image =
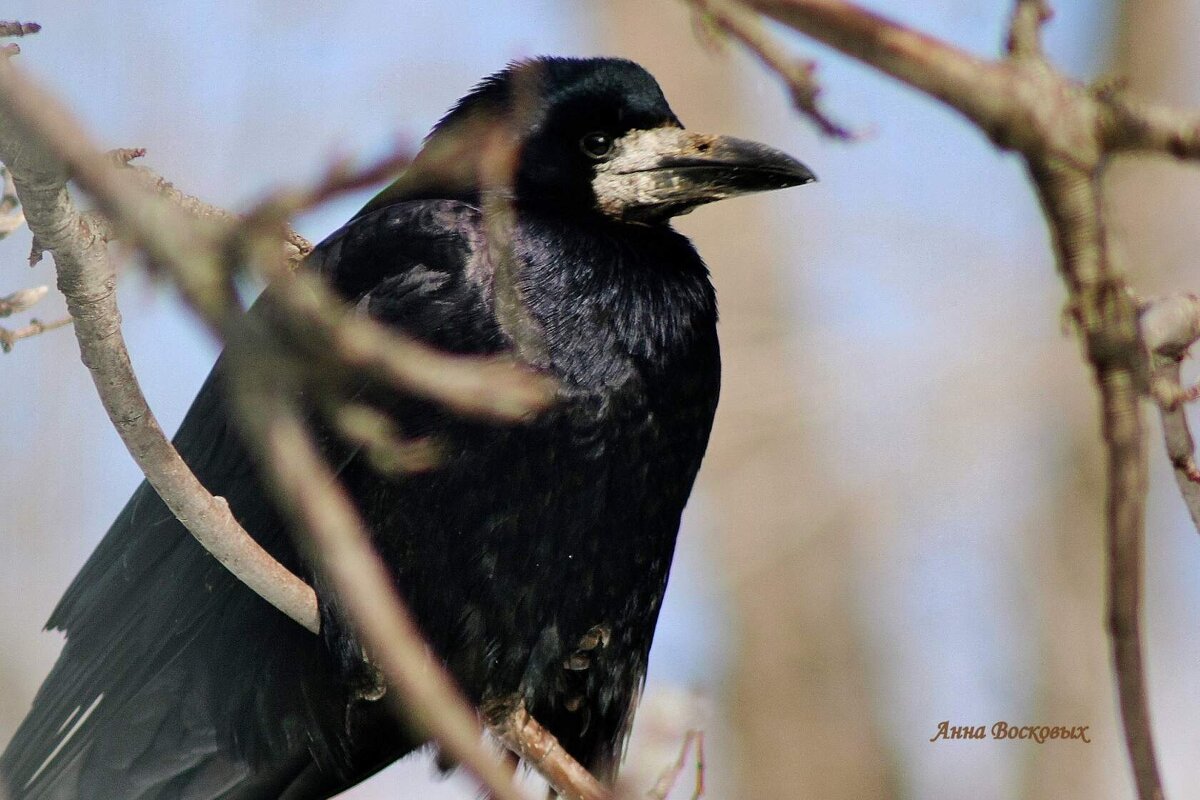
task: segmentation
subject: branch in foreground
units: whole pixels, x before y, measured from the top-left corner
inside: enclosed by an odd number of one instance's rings
[[[55,254],[64,291],[82,314],[100,301],[106,304],[81,319],[80,343],[112,418],[124,435],[120,412],[128,412],[137,439],[126,442],[145,473],[158,475],[158,466],[135,448],[135,443],[179,462],[171,478],[192,483],[181,500],[192,505],[216,504],[228,523],[236,526],[225,505],[205,492],[166,441],[141,396],[120,336],[111,269],[101,239],[84,235],[65,189],[63,161],[108,217],[159,265],[169,269],[193,305],[219,335],[228,336],[242,332],[244,317],[228,290],[230,242],[256,240],[252,232],[204,224],[128,178],[97,151],[64,108],[8,65],[0,65],[0,112],[19,119],[26,128],[0,126],[0,162],[7,155],[37,174],[33,184],[53,187],[44,227],[54,235],[43,244]],[[443,708],[432,704],[455,698],[453,685],[426,655],[413,671],[413,652],[426,652],[420,638],[404,638],[414,630],[361,532],[361,525],[335,485],[321,483],[323,465],[285,399],[278,398],[279,416],[263,422],[260,444],[297,456],[278,465],[275,481],[286,486],[312,487],[315,492],[290,498],[297,521],[333,526],[313,530],[320,542],[338,551],[332,562],[321,564],[332,573],[343,601],[390,682],[404,718],[415,717],[451,757],[470,768],[498,798],[520,798],[478,736],[477,722],[460,699]],[[352,319],[333,324],[319,317],[345,366],[385,375],[401,387],[454,408],[503,419],[521,419],[552,400],[552,385],[545,379],[499,361],[447,357],[368,320]],[[281,294],[291,305],[295,324],[316,321],[321,309],[334,307],[327,288],[303,276],[284,284]],[[260,587],[238,575],[250,588],[265,597],[294,581],[305,595],[304,613],[312,612],[312,631],[318,627],[313,591],[272,560],[268,563],[283,572]],[[344,570],[348,562],[365,567],[375,590],[364,603],[356,593],[361,577]],[[171,507],[195,535],[196,517]],[[77,264],[68,261],[75,250],[85,251],[92,261]],[[239,527],[230,534],[236,542],[255,544]],[[105,359],[88,361],[90,349],[100,349]],[[92,323],[103,323],[108,335],[97,335]],[[330,501],[328,505],[305,503],[315,496]],[[36,235],[43,225],[30,217]],[[37,154],[33,166],[27,165],[28,153]],[[256,418],[246,421],[253,433]]]
[[[213,232],[213,227],[233,217],[225,212],[197,205],[149,172],[115,168],[112,158],[101,155],[58,102],[4,62],[0,67],[0,157],[14,173],[23,172],[28,188],[23,192],[32,230],[41,245],[55,251],[60,287],[67,296],[82,352],[110,416],[134,458],[155,488],[194,536],[245,584],[308,629],[316,631],[319,623],[313,590],[272,559],[235,521],[224,503],[204,490],[170,445],[147,406],[131,367],[119,327],[119,315],[113,295],[115,282],[104,244],[83,225],[66,192],[64,159],[79,182],[99,200],[104,210],[149,251],[154,260],[171,268],[188,297],[218,331],[238,316],[224,290],[222,258],[227,234]],[[500,418],[522,417],[549,400],[546,382],[518,373],[505,363],[482,369],[469,359],[450,359],[367,320],[333,328],[336,347],[353,368],[362,368],[436,399],[458,408],[490,410]],[[328,296],[322,286],[306,293],[297,288],[291,295],[303,307]],[[16,124],[18,118],[37,133],[31,135]],[[29,140],[46,142],[55,152],[31,144]],[[141,175],[142,185],[128,174]]]
[[[88,367],[107,414],[139,467],[166,504],[198,541],[240,580],[281,611],[315,632],[319,624],[315,595],[306,584],[281,566],[240,527],[225,502],[207,492],[171,445],[148,406],[133,370],[120,328],[120,316],[115,297],[115,277],[105,244],[89,234],[66,189],[66,169],[19,124],[12,101],[23,90],[11,64],[0,62],[0,159],[12,174],[29,226],[41,244],[54,255],[59,287],[66,298],[84,364]],[[25,102],[42,102],[37,94],[26,94]]]
[[[511,751],[539,772],[563,800],[611,800],[611,793],[564,750],[555,737],[528,713],[519,698],[493,702],[483,710],[490,729]]]
[[[319,566],[362,637],[364,645],[390,686],[398,690],[387,694],[399,714],[427,734],[435,735],[442,749],[472,773],[499,800],[522,800],[523,795],[516,789],[506,768],[481,745],[481,731],[475,714],[462,699],[446,670],[432,659],[416,625],[396,593],[387,570],[373,548],[354,507],[313,444],[298,411],[285,394],[286,376],[273,374],[263,366],[271,362],[258,357],[246,360],[248,341],[228,346],[232,395],[251,448],[261,454],[268,481],[276,497],[312,551]]]
[[[143,248],[151,262],[169,271],[190,304],[222,340],[243,316],[232,285],[230,260],[240,255],[265,268],[267,279],[281,277],[268,253],[276,252],[271,226],[254,217],[232,227],[217,215],[196,216],[163,200],[101,154],[58,101],[18,72],[11,64],[0,64],[0,109],[20,120],[69,168],[72,178],[88,192],[131,244]],[[503,357],[479,358],[448,356],[370,319],[336,312],[345,306],[313,275],[297,275],[294,281],[282,282],[276,295],[284,307],[284,316],[312,353],[335,353],[334,359],[352,370],[360,370],[398,388],[462,413],[502,420],[522,420],[548,406],[554,400],[554,382]],[[316,360],[311,369],[313,380],[324,382],[329,360]],[[316,194],[319,200],[354,183],[344,179],[340,185]]]

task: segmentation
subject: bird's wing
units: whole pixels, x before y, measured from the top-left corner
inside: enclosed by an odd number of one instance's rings
[[[304,770],[323,754],[337,764],[345,712],[344,697],[333,686],[329,657],[315,638],[246,589],[197,544],[147,483],[141,484],[54,610],[47,627],[64,631],[68,641],[36,697],[33,707],[0,759],[0,770],[13,800],[150,799],[279,796],[279,783],[257,793],[237,790],[273,771]],[[476,276],[475,210],[458,202],[424,201],[398,204],[358,218],[320,244],[308,261],[346,298],[429,343],[460,352],[488,352],[502,345]],[[224,498],[247,531],[288,568],[307,575],[232,423],[221,390],[223,364],[218,360],[175,436],[176,447],[209,491]],[[321,433],[330,450],[336,448],[328,432]]]

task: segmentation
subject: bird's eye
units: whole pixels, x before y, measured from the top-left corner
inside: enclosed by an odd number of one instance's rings
[[[581,148],[586,155],[594,159],[600,159],[606,156],[611,152],[614,142],[613,137],[606,133],[597,131],[589,133],[583,136],[580,142]]]

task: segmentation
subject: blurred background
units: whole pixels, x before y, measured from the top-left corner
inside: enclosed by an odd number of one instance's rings
[[[792,112],[778,81],[735,47],[706,44],[679,0],[515,0],[418,2],[258,0],[126,4],[104,0],[9,0],[4,17],[42,22],[43,33],[22,42],[21,63],[56,90],[106,147],[147,147],[146,163],[185,190],[231,209],[243,208],[273,188],[307,182],[337,153],[371,158],[401,139],[414,143],[474,81],[514,58],[539,54],[617,54],[637,59],[658,77],[676,112],[689,128],[764,140],[803,159],[822,179],[813,186],[705,207],[679,223],[711,265],[721,300],[726,379],[712,447],[687,513],[626,775],[643,790],[675,753],[687,727],[707,731],[709,796],[844,799],[1128,798],[1133,794],[1115,708],[1104,622],[1102,464],[1090,375],[1059,320],[1063,298],[1037,205],[1019,163],[934,102],[810,43],[788,37],[798,54],[819,56],[828,110],[867,136],[854,145],[823,140]],[[0,746],[9,739],[61,644],[40,625],[141,477],[104,416],[69,329],[19,342],[0,368]],[[1190,528],[1158,439],[1152,437],[1145,632],[1153,719],[1169,796],[1198,798],[1200,782],[1200,541]],[[1200,1],[1057,0],[1047,44],[1052,59],[1077,78],[1124,74],[1143,96],[1193,106],[1200,102]],[[1131,159],[1106,176],[1118,243],[1141,294],[1200,289],[1195,221],[1200,179],[1193,167]],[[172,294],[130,268],[120,285],[126,336],[146,393],[165,428],[173,431],[216,356],[216,347]],[[982,55],[996,54],[1010,6],[1007,0],[873,1],[867,5]],[[436,779],[429,758],[413,757],[345,795],[350,798],[472,798],[475,790],[464,778]],[[1091,742],[929,741],[943,719],[954,725],[1088,725]],[[27,269],[28,233],[0,242],[0,293],[54,281],[49,263]],[[335,229],[363,200],[352,196],[299,220],[302,232],[316,240]],[[52,297],[34,311],[43,320],[60,315],[63,303]],[[691,796],[686,775],[675,796]]]

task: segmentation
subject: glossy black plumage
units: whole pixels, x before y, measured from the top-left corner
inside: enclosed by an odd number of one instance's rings
[[[546,370],[562,382],[562,401],[530,424],[502,426],[459,420],[428,404],[367,387],[363,394],[394,413],[408,435],[438,437],[446,459],[438,469],[397,478],[381,477],[361,456],[322,429],[322,444],[356,502],[424,631],[474,701],[521,691],[532,711],[576,756],[605,776],[613,774],[640,687],[684,505],[703,456],[717,402],[720,369],[714,296],[706,268],[688,241],[653,215],[653,202],[620,193],[601,211],[595,158],[579,149],[580,137],[598,129],[620,144],[633,132],[679,127],[651,76],[627,61],[544,59],[500,72],[463,100],[439,126],[411,170],[314,251],[307,263],[361,311],[455,353],[499,353],[513,348],[509,330],[495,312],[493,276],[481,214],[478,169],[458,144],[501,120],[522,132],[512,245],[518,269],[517,287],[545,348]],[[356,782],[417,746],[379,703],[361,698],[370,680],[352,635],[333,609],[324,605],[322,636],[313,637],[243,587],[197,545],[147,484],[141,485],[65,595],[48,624],[67,633],[67,645],[0,763],[13,800],[324,798]],[[227,499],[242,524],[285,565],[315,580],[295,551],[228,417],[219,361],[176,435],[176,444],[206,487]],[[797,164],[777,160],[755,174],[752,162],[726,160],[715,166],[738,173],[720,191],[665,178],[655,189],[678,184],[692,193],[671,199],[670,213],[738,191],[798,184],[812,178]],[[534,113],[513,118],[513,107],[524,86],[532,86]],[[723,152],[750,153],[736,140],[722,140]],[[450,161],[436,154],[443,144],[456,155]]]

